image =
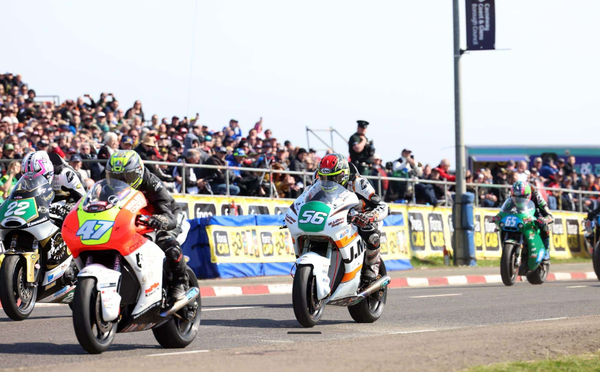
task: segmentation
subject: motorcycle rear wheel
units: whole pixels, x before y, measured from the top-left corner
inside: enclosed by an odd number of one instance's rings
[[[530,273],[526,276],[529,283],[535,285],[540,285],[544,283],[546,281],[547,275],[549,271],[549,264],[544,265],[540,264],[534,271]]]
[[[116,323],[110,322],[104,322],[102,319],[101,301],[96,288],[96,280],[93,278],[80,278],[77,285],[73,302],[73,324],[77,338],[80,344],[85,350],[91,354],[99,354],[107,350],[113,342],[116,332]]]
[[[593,249],[593,253],[592,257],[593,261],[593,265],[594,271],[599,281],[600,279],[600,241]]]
[[[193,318],[187,321],[174,316],[170,321],[159,327],[152,329],[155,338],[160,345],[165,348],[184,348],[194,341],[198,332],[201,319],[201,295],[199,294],[196,301],[185,307],[180,312],[184,310],[189,306],[195,307],[195,313]],[[192,269],[187,266],[188,288],[199,287],[198,281]]]
[[[517,277],[518,272],[518,268],[515,264],[517,258],[516,255],[516,248],[513,244],[507,243],[503,245],[503,250],[500,265],[501,276],[503,283],[507,286],[511,286],[515,284]]]
[[[4,258],[0,271],[0,301],[7,316],[13,320],[17,321],[21,321],[29,317],[35,307],[37,296],[38,286],[27,287],[26,282],[26,267],[23,260],[19,255],[9,255]]]
[[[294,278],[292,294],[293,305],[294,313],[298,322],[304,327],[308,328],[313,327],[317,324],[323,315],[325,306],[323,302],[317,299],[316,286],[316,277],[312,274],[313,268],[310,266],[299,266],[296,271]]]
[[[378,320],[381,316],[383,312],[387,298],[387,285],[383,290],[383,294],[379,300],[372,295],[367,297],[359,303],[348,307],[348,310],[352,318],[358,323],[372,323]],[[387,271],[383,260],[381,260],[379,272],[380,275],[387,275]]]

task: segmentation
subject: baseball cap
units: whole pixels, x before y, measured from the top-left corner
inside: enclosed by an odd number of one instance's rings
[[[362,128],[366,128],[369,124],[370,123],[364,120],[357,120],[358,126]]]
[[[227,153],[227,149],[223,146],[220,146],[216,148],[216,152],[223,153]]]
[[[124,144],[129,144],[133,145],[133,140],[132,138],[128,136],[124,136],[121,140],[121,143]]]
[[[233,156],[246,157],[247,157],[247,156],[244,150],[239,148],[234,151]]]
[[[383,160],[382,159],[382,157],[378,154],[377,153],[373,155],[373,159]]]
[[[37,147],[49,146],[49,142],[46,140],[41,140],[37,142]]]
[[[80,155],[78,154],[74,154],[70,156],[69,162],[83,161],[82,160],[82,159]]]
[[[14,145],[10,143],[6,143],[4,146],[4,150],[7,151],[14,150]]]
[[[100,117],[104,117],[107,115],[105,113],[101,111],[102,112],[99,112],[97,116]]]

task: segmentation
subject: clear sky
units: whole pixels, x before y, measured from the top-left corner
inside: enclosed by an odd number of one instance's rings
[[[236,117],[246,132],[261,116],[278,139],[290,139],[296,145],[306,146],[306,128],[335,128],[348,138],[355,131],[357,118],[371,122],[367,135],[385,160],[397,159],[402,148],[411,148],[418,160],[434,164],[444,157],[454,160],[452,0],[301,1],[131,1],[17,1],[1,0],[3,47],[0,69],[20,74],[40,94],[58,94],[62,100],[88,93],[97,98],[101,92],[113,92],[125,109],[140,99],[146,114],[193,116],[199,111],[202,123],[218,130]],[[600,4],[599,0],[497,0],[497,47],[511,50],[469,53],[463,57],[463,107],[466,144],[599,144],[600,54],[598,47]],[[347,154],[347,145],[336,139],[336,149]],[[311,139],[311,147],[319,147],[315,139]]]

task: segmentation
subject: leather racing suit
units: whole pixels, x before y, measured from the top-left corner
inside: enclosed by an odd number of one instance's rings
[[[379,229],[379,224],[389,213],[389,207],[375,191],[375,190],[369,181],[358,174],[354,165],[350,164],[351,173],[349,181],[346,187],[349,191],[354,192],[357,196],[361,204],[360,208],[356,208],[360,215],[366,215],[370,223],[364,224],[356,223],[361,237],[366,243],[367,247],[367,251],[365,255],[365,267],[363,270],[363,277],[368,281],[376,280],[379,273],[380,255],[380,239],[381,233]]]

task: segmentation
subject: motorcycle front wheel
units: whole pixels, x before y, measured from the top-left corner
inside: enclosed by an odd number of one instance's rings
[[[195,301],[185,307],[176,314],[180,315],[173,317],[170,321],[159,327],[152,329],[155,338],[160,345],[165,348],[184,348],[194,341],[198,332],[201,319],[201,295],[199,294]],[[188,284],[187,288],[195,287],[199,288],[199,284],[194,272],[191,268],[187,267]]]
[[[77,285],[73,302],[73,323],[77,339],[82,347],[91,354],[99,354],[107,350],[112,343],[116,333],[116,323],[110,322],[103,322],[102,317],[101,300],[96,287],[96,280],[93,278],[80,278]]]
[[[517,278],[518,268],[516,265],[517,256],[516,258],[516,250],[514,245],[509,243],[505,243],[503,247],[500,270],[503,283],[507,286],[511,286],[515,284]]]
[[[28,286],[26,279],[26,267],[23,259],[17,255],[9,255],[4,258],[0,271],[0,299],[3,308],[7,316],[16,321],[21,321],[29,317],[35,306],[37,295],[38,286]]]
[[[296,271],[294,278],[292,293],[293,307],[296,318],[303,327],[309,328],[315,326],[321,318],[324,312],[325,305],[317,298],[316,277],[313,275],[311,266],[299,266]]]
[[[348,307],[348,310],[352,318],[358,323],[372,323],[378,320],[381,316],[383,312],[387,298],[387,285],[382,291],[384,293],[377,293],[369,296],[357,304]],[[383,260],[380,263],[379,274],[382,276],[387,275],[387,271]]]

